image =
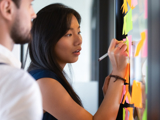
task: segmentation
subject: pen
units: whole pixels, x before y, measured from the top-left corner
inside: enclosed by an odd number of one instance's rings
[[[105,54],[98,59],[100,61],[104,59],[104,58],[108,56],[108,53]]]
[[[108,56],[108,53],[105,54],[98,59],[98,61],[101,61],[102,60]],[[117,43],[116,48],[118,45]],[[123,41],[124,43],[126,42],[124,41]]]

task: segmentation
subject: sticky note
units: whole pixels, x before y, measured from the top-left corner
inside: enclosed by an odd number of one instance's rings
[[[148,30],[145,31],[146,37],[146,38],[144,42],[144,44],[142,48],[142,56],[143,58],[147,57],[148,53],[148,43],[147,45],[148,41]]]
[[[145,14],[144,18],[147,19],[148,17],[148,0],[144,0],[145,4],[144,2],[145,8]]]
[[[128,97],[126,97],[126,103],[130,104],[128,103],[130,103]]]
[[[122,34],[127,34],[126,31],[126,21],[127,23],[126,18],[126,14],[123,19],[124,19],[123,24],[123,29]]]
[[[127,19],[126,17],[127,20],[126,21],[126,33],[127,33],[131,30],[133,29],[132,18],[132,9],[130,9],[128,13],[126,15]]]
[[[132,90],[132,98],[131,102],[133,103],[135,107],[140,108],[142,108],[142,94],[141,83],[135,80],[133,81]]]
[[[125,13],[125,15],[128,11],[127,0],[124,0],[122,7],[121,5],[122,13]]]
[[[125,107],[126,114],[125,112],[125,120],[129,120],[128,111]]]
[[[134,0],[127,0],[127,1],[129,5],[132,10],[136,7],[132,5],[132,1]]]
[[[126,93],[123,100],[122,104],[126,103],[125,102],[125,100],[126,100],[126,102],[130,104],[132,104],[131,101],[131,97],[129,92],[126,92]],[[127,98],[128,98],[127,101],[126,99]]]
[[[129,112],[129,120],[133,120],[133,108],[129,107],[127,108]]]
[[[137,46],[136,50],[135,57],[139,55],[140,51],[141,50],[145,40],[146,40],[146,34],[147,33],[143,32],[141,34],[141,39]]]
[[[126,91],[126,87],[127,86],[123,85],[122,93],[120,103],[122,103],[123,96],[125,95]]]
[[[123,109],[123,120],[125,120],[125,114],[126,112],[124,108]]]
[[[133,25],[132,16],[132,9],[130,9],[128,13],[124,16],[123,21],[123,29],[122,34],[126,34],[124,35],[128,34],[129,31],[133,29]]]
[[[132,0],[131,2],[131,6],[134,7],[138,4],[138,1],[136,0]]]
[[[129,57],[131,55],[131,51],[132,41],[132,36],[131,35],[127,37],[128,39],[128,44],[129,46],[128,45],[129,51]]]
[[[127,46],[127,52],[129,52],[129,41],[127,37],[125,42],[124,42]]]
[[[147,120],[147,110],[145,108],[143,115],[142,120]]]

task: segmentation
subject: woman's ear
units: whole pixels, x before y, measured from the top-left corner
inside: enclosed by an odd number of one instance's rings
[[[16,7],[12,0],[1,0],[0,3],[0,14],[2,18],[8,21],[12,21],[13,18],[14,20],[15,7]]]

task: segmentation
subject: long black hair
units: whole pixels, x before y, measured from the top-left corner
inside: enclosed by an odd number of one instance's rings
[[[46,69],[52,71],[60,77],[63,82],[63,85],[74,101],[78,103],[78,104],[82,106],[81,100],[80,99],[71,86],[65,77],[63,73],[63,71],[59,64],[57,62],[55,58],[55,54],[54,49],[56,44],[59,40],[60,38],[66,34],[69,29],[71,24],[71,20],[73,15],[77,18],[78,23],[80,24],[81,20],[79,13],[72,9],[62,4],[56,3],[58,4],[52,4],[47,6],[40,10],[37,14],[37,18],[33,20],[33,24],[31,32],[32,34],[33,39],[29,44],[28,46],[31,60],[30,67],[29,65],[28,71],[34,70],[37,69]]]

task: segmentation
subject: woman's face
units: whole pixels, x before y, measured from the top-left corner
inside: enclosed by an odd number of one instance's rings
[[[73,63],[77,61],[80,54],[81,49],[82,39],[80,32],[80,27],[78,22],[75,16],[73,15],[71,20],[71,24],[70,28],[66,34],[58,41],[55,47],[55,49],[56,59],[59,64],[63,69],[65,65],[67,64],[65,63]]]

